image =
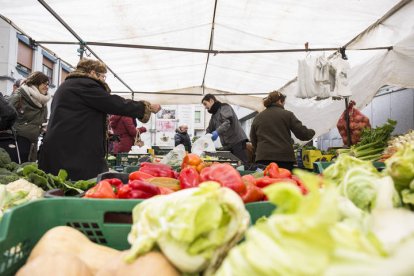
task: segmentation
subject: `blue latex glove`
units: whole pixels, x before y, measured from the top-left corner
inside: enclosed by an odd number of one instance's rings
[[[218,135],[217,131],[213,131],[212,134],[212,139],[213,141],[217,140],[218,136]]]

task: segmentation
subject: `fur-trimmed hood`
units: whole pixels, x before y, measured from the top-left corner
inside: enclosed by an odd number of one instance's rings
[[[96,81],[109,93],[111,92],[111,90],[106,82],[104,82],[101,80],[97,78],[95,78],[91,76],[87,73],[80,71],[75,70],[67,75],[66,79],[73,78],[88,78],[92,79]]]

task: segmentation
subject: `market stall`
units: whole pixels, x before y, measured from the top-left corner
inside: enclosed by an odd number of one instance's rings
[[[298,161],[308,171],[297,169],[290,171],[272,163],[256,171],[240,171],[238,160],[228,152],[213,152],[206,150],[191,154],[180,148],[168,149],[161,157],[153,147],[147,152],[118,154],[107,161],[119,170],[101,174],[97,178],[73,181],[63,167],[55,176],[40,170],[36,163],[15,164],[4,151],[0,151],[0,275],[55,275],[61,273],[80,275],[127,275],[126,273],[150,275],[352,275],[410,275],[414,270],[411,254],[414,249],[414,140],[413,131],[391,138],[396,122],[391,120],[381,126],[369,127],[363,119],[354,121],[347,114],[347,130],[359,131],[358,135],[346,132],[348,148],[325,152],[310,148],[301,148]],[[129,1],[21,1],[18,8],[13,1],[1,1],[0,14],[28,38],[32,47],[44,45],[70,64],[76,64],[79,56],[93,56],[105,62],[111,73],[108,82],[114,92],[129,98],[144,99],[163,104],[199,103],[205,93],[214,93],[221,100],[260,111],[262,98],[271,90],[279,89],[288,96],[286,106],[319,135],[336,126],[344,108],[343,97],[356,102],[358,108],[365,106],[384,83],[414,88],[413,19],[414,1],[314,1],[304,4],[299,1],[281,2],[219,1],[154,1],[144,5]],[[293,77],[298,73],[297,61],[307,59],[314,52],[323,52],[327,62],[343,61],[345,53],[351,66],[346,70],[347,90],[330,97],[296,97],[304,82]]]

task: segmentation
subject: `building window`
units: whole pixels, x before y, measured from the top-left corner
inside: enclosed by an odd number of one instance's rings
[[[49,84],[53,84],[53,69],[52,69],[47,66],[43,64],[42,72],[46,75],[48,76],[49,80]]]
[[[52,85],[53,83],[53,69],[54,63],[48,59],[44,56],[43,58],[43,62],[42,71],[44,74],[48,76],[49,80],[49,84]]]
[[[19,40],[18,42],[17,63],[16,69],[17,69],[20,74],[24,77],[26,77],[30,74],[32,70],[33,54],[33,49],[27,45],[23,42]]]
[[[17,70],[19,74],[25,78],[27,78],[30,73],[31,73],[31,69],[28,68],[18,63],[16,67]]]
[[[194,122],[197,123],[201,123],[201,111],[195,111],[195,118],[194,116],[195,120]]]
[[[68,75],[69,75],[69,72],[62,68],[61,73],[61,78],[60,83],[63,83]]]

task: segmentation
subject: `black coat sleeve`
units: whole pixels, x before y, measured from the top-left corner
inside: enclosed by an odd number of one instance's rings
[[[78,91],[86,105],[101,112],[109,114],[127,116],[142,119],[147,111],[145,102],[141,101],[134,101],[127,99],[125,99],[117,95],[112,95],[105,90],[100,84],[91,80],[84,89],[87,91]]]
[[[305,126],[304,126],[300,120],[296,118],[296,116],[292,113],[291,112],[290,122],[291,126],[291,130],[296,137],[301,140],[304,141],[312,139],[315,134],[315,132],[313,129],[309,129]]]

